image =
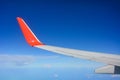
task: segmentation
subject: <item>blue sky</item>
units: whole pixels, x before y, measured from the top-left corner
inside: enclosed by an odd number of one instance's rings
[[[23,78],[27,80],[30,75],[28,73],[35,71],[32,78],[29,80],[34,80],[36,76],[35,75],[39,73],[40,75],[44,74],[36,70],[41,70],[46,73],[44,73],[48,78],[49,80],[54,78],[49,77],[53,75],[60,80],[70,80],[69,78],[76,80],[82,79],[95,80],[101,79],[110,80],[117,80],[119,76],[106,75],[102,75],[94,74],[94,69],[97,67],[104,65],[104,64],[69,57],[50,52],[30,47],[25,41],[16,20],[16,17],[20,16],[21,17],[25,20],[36,35],[43,43],[51,45],[64,47],[84,50],[91,51],[107,53],[112,54],[120,54],[120,36],[119,38],[120,30],[120,4],[119,6],[120,1],[118,0],[63,0],[10,0],[1,0],[0,3],[0,45],[1,43],[0,52],[0,57],[6,57],[0,61],[2,65],[4,64],[8,70],[8,72],[4,71],[3,67],[1,65],[1,69],[2,69],[4,73],[3,74],[1,70],[2,78],[2,80],[9,80],[3,76],[7,76],[11,73],[11,69],[8,68],[14,67],[13,69],[16,70],[16,74],[14,71],[12,74],[14,74],[9,77],[14,80],[23,79]],[[19,74],[19,70],[24,70],[31,68],[25,73],[26,77],[23,76]],[[20,65],[24,65],[24,62],[30,64],[28,65],[22,66],[23,68],[22,69]],[[74,75],[71,73],[75,73],[75,76],[76,77],[72,78],[68,75]],[[45,75],[44,77],[37,76],[38,79],[45,79]],[[21,59],[25,58],[27,57],[27,61],[26,59],[19,62],[19,58]],[[15,73],[17,76],[15,79],[13,76]],[[46,68],[51,70],[50,71],[46,72]],[[62,67],[68,65],[64,70]],[[15,55],[19,56],[17,60]],[[18,69],[14,68],[17,67],[13,65],[16,64]],[[28,56],[32,56],[32,59],[30,58]],[[86,76],[88,76],[91,78],[86,78]],[[29,63],[29,60],[33,61]],[[64,73],[65,76],[61,75]],[[39,58],[35,56],[40,56]],[[88,65],[92,67],[87,67]],[[23,62],[23,64],[20,63]],[[43,66],[42,68],[40,67]]]

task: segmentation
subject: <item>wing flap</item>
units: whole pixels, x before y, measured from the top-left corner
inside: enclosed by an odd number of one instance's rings
[[[110,65],[106,65],[108,66],[104,66],[99,68],[95,70],[96,73],[103,74],[120,74],[120,67],[118,66]]]

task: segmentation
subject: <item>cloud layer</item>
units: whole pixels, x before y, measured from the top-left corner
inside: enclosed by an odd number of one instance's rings
[[[8,66],[20,66],[29,65],[34,63],[39,59],[44,59],[55,58],[58,56],[41,56],[27,55],[0,55],[0,67],[6,66],[10,67]]]

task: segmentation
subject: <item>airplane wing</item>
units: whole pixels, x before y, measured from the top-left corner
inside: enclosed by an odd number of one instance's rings
[[[114,74],[120,74],[120,55],[115,55],[102,53],[94,52],[79,50],[72,49],[59,47],[48,45],[46,45],[39,41],[37,38],[25,22],[22,18],[18,17],[17,16],[17,20],[24,36],[27,42],[30,46],[46,50],[61,54],[74,57],[84,59],[95,61],[100,62],[107,64],[108,65],[99,68],[94,71],[97,73],[103,73],[107,74],[105,73]]]

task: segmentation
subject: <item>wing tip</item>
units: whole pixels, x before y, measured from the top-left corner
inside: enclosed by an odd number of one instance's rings
[[[17,20],[22,19],[21,17],[16,17]]]
[[[44,44],[37,39],[37,38],[29,27],[21,17],[16,17],[16,18],[18,22],[22,32],[28,44],[33,47],[36,46],[37,46],[46,45]]]

